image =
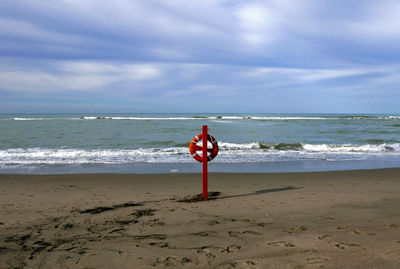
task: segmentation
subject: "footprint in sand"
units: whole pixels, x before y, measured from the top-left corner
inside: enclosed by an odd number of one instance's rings
[[[396,249],[398,250],[392,250],[385,253],[384,252],[385,256],[386,256],[399,260],[400,260],[400,249]]]
[[[237,237],[240,233],[241,232],[232,231],[228,231],[229,236],[233,237]]]
[[[321,240],[329,239],[333,237],[332,235],[328,234],[324,235],[318,236],[318,239]]]
[[[271,225],[275,223],[273,222],[270,222],[266,223],[257,223],[257,226],[263,227],[267,225]]]
[[[385,253],[385,254],[390,255],[398,253],[400,253],[400,249],[395,250],[391,251]]]
[[[222,220],[224,224],[225,223],[240,222],[248,223],[253,222],[255,222],[249,219],[238,219],[232,218],[230,219],[224,219]]]
[[[261,235],[263,234],[258,232],[252,231],[243,231],[242,234],[246,234],[257,235]]]
[[[263,234],[258,232],[252,231],[228,231],[229,236],[234,237],[238,237],[240,235],[247,235],[245,234],[254,235],[261,235]]]
[[[336,228],[338,229],[336,230],[341,231],[349,231],[354,234],[362,234],[371,235],[375,235],[375,233],[371,232],[365,232],[357,229],[351,228],[347,226],[340,226]]]
[[[119,232],[124,231],[126,230],[123,228],[114,228],[108,233],[111,234],[115,232]]]
[[[201,236],[206,236],[218,234],[217,233],[216,231],[202,231],[200,232],[193,233],[190,235]]]
[[[163,248],[166,248],[170,245],[166,242],[150,242],[149,245],[152,246]]]
[[[64,230],[73,228],[74,225],[71,223],[67,223],[63,225],[62,228]]]
[[[390,224],[382,226],[381,225],[381,229],[394,229],[392,230],[400,229],[400,225],[396,224]]]
[[[157,210],[154,209],[139,209],[134,211],[131,215],[136,217],[139,218],[146,216],[153,216],[155,211]]]
[[[290,234],[295,233],[302,232],[308,230],[308,228],[304,226],[295,226],[288,229],[282,231],[285,232],[286,232]]]
[[[212,226],[220,223],[216,220],[211,220],[207,222],[207,224]]]
[[[216,267],[218,269],[233,269],[231,268],[240,269],[256,269],[260,268],[256,266],[255,262],[254,262],[250,260],[245,260],[247,261],[240,261],[228,262],[221,264]]]
[[[156,219],[152,219],[144,222],[141,224],[144,226],[164,226],[165,224],[166,223],[162,222],[157,218]]]
[[[115,222],[115,223],[124,225],[128,225],[134,223],[138,223],[140,218],[147,216],[152,216],[154,215],[153,212],[157,211],[153,209],[140,209],[138,210],[137,210],[127,216],[121,217],[116,219]]]
[[[126,225],[134,223],[137,223],[138,221],[136,217],[132,216],[125,216],[127,217],[122,217],[115,220],[115,223],[119,224]]]
[[[295,245],[287,241],[273,241],[275,242],[271,242],[267,243],[267,245],[277,247],[295,247]]]
[[[167,266],[181,266],[187,263],[193,262],[188,258],[186,257],[173,256],[169,256],[167,257],[158,257],[153,265],[154,266],[164,265]]]
[[[235,245],[231,245],[229,246],[225,249],[220,252],[224,252],[231,253],[235,253],[239,251],[240,251],[241,247],[242,246],[237,245],[233,244]]]
[[[208,246],[204,246],[197,250],[197,253],[201,253],[206,255],[209,258],[216,258],[216,253],[221,252],[222,252],[226,249],[219,247]]]
[[[226,250],[228,253],[234,253],[240,251],[241,247],[242,246],[236,245],[230,245],[232,246],[228,246]]]
[[[371,232],[367,232],[361,231],[357,229],[350,229],[351,233],[356,234],[360,234],[371,235],[375,235],[375,233]]]
[[[340,242],[340,243],[328,241],[333,238],[333,235],[327,234],[328,235],[323,235],[318,237],[319,240],[327,240],[327,243],[332,246],[341,249],[346,249],[358,247],[362,247],[358,244],[350,243],[346,243]],[[342,227],[346,227],[346,230],[352,230],[347,228],[349,227],[344,226]]]
[[[139,240],[150,239],[161,240],[165,240],[167,236],[163,234],[149,234],[145,235],[137,235],[133,236],[133,238]]]
[[[325,257],[321,258],[322,257],[309,257],[311,258],[307,258],[305,263],[308,265],[320,265],[324,262],[328,261],[329,259]]]
[[[360,247],[360,245],[359,244],[347,243],[337,243],[333,245],[336,247],[342,249],[347,249],[355,247]]]

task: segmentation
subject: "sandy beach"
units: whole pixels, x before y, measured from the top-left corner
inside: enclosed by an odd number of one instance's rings
[[[209,174],[209,188],[211,197],[209,201],[193,201],[192,196],[201,193],[201,174],[143,174],[23,175],[0,175],[0,268],[247,268],[400,268],[400,169],[375,170],[298,173],[238,174]]]

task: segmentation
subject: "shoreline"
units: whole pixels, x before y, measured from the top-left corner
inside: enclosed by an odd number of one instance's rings
[[[400,168],[400,163],[396,160],[356,160],[338,161],[316,160],[307,160],[303,161],[285,161],[263,162],[237,163],[220,163],[210,162],[207,170],[211,173],[276,173],[301,172],[345,171],[396,168]],[[0,168],[0,175],[9,174],[18,174],[22,175],[27,174],[43,175],[46,174],[52,175],[69,174],[102,174],[106,173],[111,174],[168,174],[172,173],[176,174],[197,173],[202,173],[202,167],[200,163],[194,162],[192,163],[138,163],[116,164],[87,164],[55,165],[16,166],[4,167]]]
[[[186,176],[200,175],[203,173],[201,171],[191,172],[177,172],[155,173],[117,173],[113,172],[105,173],[73,173],[45,174],[39,173],[41,174],[18,173],[20,174],[12,173],[0,173],[0,182],[3,177],[31,177],[61,177],[70,176],[74,177],[79,176],[171,176],[175,175]],[[230,175],[234,176],[257,175],[274,175],[297,174],[306,174],[329,173],[337,173],[368,172],[376,172],[388,170],[400,171],[400,163],[399,166],[393,167],[374,168],[356,169],[330,170],[306,171],[301,171],[285,172],[287,171],[277,172],[274,171],[268,172],[217,172],[208,170],[208,175]]]
[[[398,268],[400,261],[400,215],[398,211],[400,207],[400,168],[363,170],[289,173],[209,173],[209,191],[220,192],[216,199],[198,202],[178,202],[183,198],[201,193],[201,175],[197,173],[185,174],[120,174],[0,175],[0,268],[26,267],[31,268],[102,268],[106,267],[135,268],[321,268]]]

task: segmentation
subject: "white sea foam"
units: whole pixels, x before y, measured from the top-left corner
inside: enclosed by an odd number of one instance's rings
[[[319,117],[292,117],[288,116],[276,117],[261,117],[253,116],[249,118],[255,120],[322,120],[333,119],[337,119],[339,118],[335,118]]]
[[[179,163],[183,161],[179,156],[187,152],[187,148],[171,148],[149,149],[133,149],[131,150],[125,149],[54,149],[32,148],[27,149],[16,149],[0,150],[0,163],[23,164],[73,164],[96,163],[119,163],[142,162],[171,162],[171,160],[177,159]],[[178,158],[169,158],[169,157],[174,155],[178,156]]]
[[[86,116],[81,118],[81,119],[90,120],[191,120],[200,119],[200,118],[180,117],[117,117],[99,116],[95,116],[97,117],[91,116]]]
[[[217,116],[213,117],[209,117],[215,119],[231,120],[240,120],[248,118],[247,116]]]
[[[81,119],[90,120],[96,120],[97,118],[98,117],[84,116],[86,117],[81,117]]]
[[[326,117],[304,116],[190,116],[186,117],[182,116],[174,117],[144,117],[122,116],[93,116],[71,117],[72,118],[64,117],[23,117],[5,118],[1,120],[31,121],[50,120],[158,120],[156,121],[163,120],[214,120],[218,121],[239,120],[250,120],[269,121],[292,120],[329,120],[340,119],[340,117]],[[380,119],[400,119],[400,116],[388,116],[386,117],[380,117]],[[364,117],[351,117],[348,119],[358,119]]]
[[[400,116],[351,116],[326,117],[320,116],[245,116],[247,115],[241,116],[222,115],[216,116],[187,116],[165,117],[149,117],[127,116],[111,116],[106,115],[102,116],[91,116],[73,117],[69,118],[65,117],[23,117],[5,118],[1,120],[31,121],[52,120],[158,120],[156,121],[165,120],[211,120],[220,121],[245,120],[268,121],[296,120],[332,120],[345,119],[349,120],[372,119],[381,119],[386,120],[390,119],[393,120],[400,119]]]
[[[15,117],[17,118],[12,118],[12,120],[19,121],[34,121],[49,120],[55,120],[64,119],[62,118],[25,118]]]
[[[85,117],[81,117],[81,119],[92,120],[106,119],[119,120],[240,120],[249,118],[250,119],[249,117],[237,116],[205,116],[183,117],[143,117],[115,116],[83,116]]]
[[[318,145],[306,144],[302,145],[303,149],[307,150],[309,152],[326,152],[330,153],[334,152],[345,153],[359,152],[363,153],[394,152],[392,151],[399,152],[400,150],[400,144],[395,143],[393,144],[383,144],[375,145],[371,144],[357,145],[352,145],[348,144],[342,145],[332,145],[322,144]]]
[[[278,144],[253,142],[251,143],[239,143],[219,142],[220,151],[218,157],[212,162],[223,163],[248,162],[262,162],[296,160],[353,160],[372,159],[383,156],[400,158],[400,143],[372,145],[367,144],[361,145],[342,145],[312,144],[301,144],[301,146],[295,146],[299,144]],[[114,149],[68,149],[64,148],[52,149],[48,148],[6,149],[0,150],[0,165],[19,164],[29,165],[42,164],[115,164],[144,162],[153,163],[188,163],[193,162],[187,147],[171,147],[167,148]]]
[[[400,119],[400,116],[386,116],[384,117],[379,117],[379,119]]]
[[[260,143],[256,142],[248,143],[241,143],[243,144],[238,143],[220,142],[218,142],[219,148],[223,150],[231,150],[250,149],[260,149]]]

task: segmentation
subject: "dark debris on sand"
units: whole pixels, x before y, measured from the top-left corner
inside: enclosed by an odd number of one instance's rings
[[[146,216],[151,216],[155,215],[152,213],[156,211],[155,209],[140,209],[138,210],[137,210],[133,213],[130,215],[137,216],[135,217],[140,218]]]
[[[178,199],[177,202],[187,202],[185,203],[196,202],[203,201],[202,193],[199,194],[190,196],[187,196],[181,199]],[[217,197],[222,193],[217,191],[215,192],[208,192],[208,200],[212,200],[217,198]]]
[[[143,206],[143,204],[141,203],[126,202],[128,203],[119,204],[108,207],[106,206],[101,206],[93,208],[82,210],[78,212],[81,214],[88,214],[86,213],[93,214],[98,214],[103,212],[117,209],[122,208],[139,206]]]

